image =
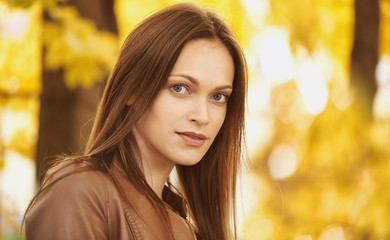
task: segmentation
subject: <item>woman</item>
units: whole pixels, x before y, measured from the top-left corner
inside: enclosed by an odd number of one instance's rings
[[[159,11],[142,22],[128,37],[123,46],[117,63],[110,78],[106,84],[91,134],[84,155],[64,158],[46,174],[44,183],[26,211],[26,239],[236,239],[235,206],[235,195],[236,179],[244,138],[244,117],[246,90],[246,66],[243,54],[229,27],[216,14],[191,4],[177,4]],[[171,185],[168,178],[171,171],[176,165],[179,187],[184,197]]]

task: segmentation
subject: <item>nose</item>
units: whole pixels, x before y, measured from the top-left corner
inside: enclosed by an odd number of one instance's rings
[[[202,100],[194,102],[192,111],[190,111],[189,118],[190,122],[194,122],[198,125],[207,125],[209,122],[209,111],[207,101],[200,101]]]

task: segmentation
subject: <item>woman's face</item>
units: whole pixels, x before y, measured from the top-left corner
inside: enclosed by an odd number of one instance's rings
[[[213,142],[225,119],[228,98],[232,91],[234,72],[234,65],[233,60],[227,49],[220,41],[204,39],[189,41],[182,50],[165,85],[154,100],[152,104],[143,115],[134,129],[134,135],[140,150],[142,161],[147,160],[148,164],[152,163],[157,165],[166,164],[194,165],[200,161]]]

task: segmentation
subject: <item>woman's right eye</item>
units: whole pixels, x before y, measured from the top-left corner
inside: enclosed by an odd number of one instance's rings
[[[176,84],[170,87],[170,88],[173,93],[178,94],[188,94],[190,93],[186,86],[180,84]]]

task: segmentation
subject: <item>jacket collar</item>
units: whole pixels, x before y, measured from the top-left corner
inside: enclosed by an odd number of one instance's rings
[[[170,208],[184,218],[187,219],[187,203],[185,199],[174,192],[167,186],[165,185],[163,189],[162,196],[163,201],[168,204]],[[114,158],[114,160],[112,166],[115,172],[119,172],[123,177],[127,178],[126,174],[122,168],[121,165],[118,160]]]
[[[176,212],[182,217],[185,218],[187,218],[187,204],[185,199],[172,191],[168,186],[164,186],[163,192],[162,195],[163,200]]]

